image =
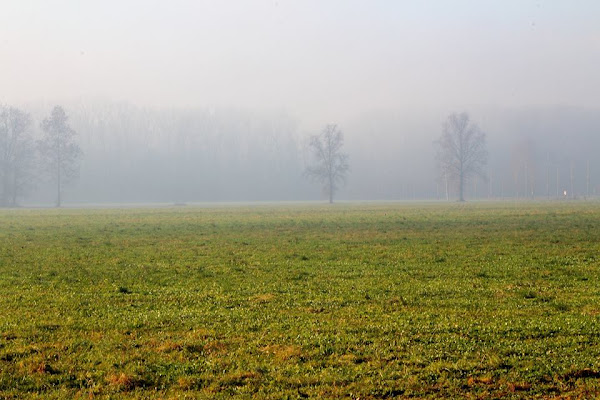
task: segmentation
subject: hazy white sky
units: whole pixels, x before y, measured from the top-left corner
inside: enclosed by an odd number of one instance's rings
[[[509,106],[558,104],[600,107],[600,0],[545,1],[509,0],[488,1],[316,0],[243,0],[185,1],[115,0],[93,1],[69,0],[4,0],[0,8],[0,101],[16,104],[31,101],[98,97],[143,105],[190,106],[227,106],[283,109],[302,118],[328,121],[339,120],[365,110],[431,107],[461,110],[477,105]]]

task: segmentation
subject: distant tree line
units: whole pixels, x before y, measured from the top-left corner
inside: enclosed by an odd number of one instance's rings
[[[0,106],[0,206],[15,206],[20,203],[61,205],[66,195],[71,202],[154,202],[292,200],[307,200],[315,197],[316,182],[321,188],[322,198],[332,202],[339,196],[349,199],[449,199],[465,200],[477,198],[572,198],[598,195],[598,166],[594,163],[592,145],[586,147],[587,156],[580,156],[581,143],[599,144],[592,128],[600,125],[600,114],[572,114],[561,127],[551,114],[511,114],[511,118],[497,119],[495,125],[485,115],[486,131],[506,133],[488,137],[466,112],[450,114],[440,128],[429,121],[427,130],[413,131],[402,126],[402,118],[386,120],[386,115],[374,115],[365,120],[366,124],[348,124],[343,133],[338,124],[328,124],[315,134],[299,133],[298,122],[283,112],[252,112],[236,109],[148,109],[121,103],[81,103],[70,105],[68,115],[62,107],[30,106],[25,110],[5,105]],[[543,133],[545,132],[583,132],[583,140],[569,141],[565,135]],[[350,154],[352,163],[352,185],[345,185],[350,174]],[[64,187],[81,176],[78,184]],[[352,140],[345,141],[346,131]]]
[[[301,178],[308,152],[304,152],[296,121],[283,112],[249,112],[244,110],[203,108],[185,109],[151,109],[132,106],[128,104],[101,104],[90,107],[83,105],[73,108],[73,125],[80,134],[81,143],[86,155],[81,170],[81,179],[77,188],[79,197],[93,201],[160,202],[186,203],[192,201],[227,201],[288,200],[305,199],[311,188]]]

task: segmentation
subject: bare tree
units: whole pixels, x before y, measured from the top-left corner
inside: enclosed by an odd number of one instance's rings
[[[349,170],[348,155],[341,151],[343,144],[343,134],[335,124],[329,124],[324,127],[321,133],[310,137],[309,147],[314,158],[314,164],[307,167],[305,171],[306,176],[323,184],[325,190],[328,194],[330,203],[333,203],[333,197],[340,184],[345,183],[347,173]]]
[[[74,137],[77,133],[68,125],[68,117],[63,108],[56,105],[53,109],[49,118],[44,119],[41,125],[44,135],[42,139],[38,142],[40,153],[56,183],[57,193],[57,207],[61,207],[61,192],[62,184],[78,176],[79,168],[79,162],[82,152],[78,144],[74,142]]]
[[[477,175],[483,176],[483,168],[487,161],[487,152],[485,148],[485,134],[479,129],[477,125],[471,122],[468,114],[464,113],[458,114],[454,113],[449,116],[443,126],[443,131],[441,136],[435,143],[437,150],[436,160],[441,176],[445,176],[448,180],[457,186],[457,190],[459,194],[459,201],[464,201],[464,190],[466,183]]]
[[[32,172],[35,159],[35,149],[32,137],[30,131],[31,119],[29,114],[13,107],[5,106],[0,106],[0,201],[0,205],[5,206],[16,206],[18,197],[23,195],[28,186],[31,182],[33,174]]]

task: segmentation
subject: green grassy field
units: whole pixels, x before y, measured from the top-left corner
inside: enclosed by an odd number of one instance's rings
[[[229,207],[213,208],[14,210],[0,211],[0,399],[127,398],[359,398],[522,397],[600,396],[600,203],[394,204]]]

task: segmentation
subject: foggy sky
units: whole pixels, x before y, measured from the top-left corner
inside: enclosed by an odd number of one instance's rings
[[[447,112],[466,110],[479,106],[562,105],[600,107],[600,75],[596,72],[600,61],[600,1],[415,1],[289,0],[154,1],[142,0],[81,2],[77,0],[4,0],[0,14],[0,102],[18,105],[32,100],[53,101],[94,98],[124,101],[143,106],[174,107],[236,107],[287,111],[312,128],[331,121],[342,123],[363,112],[380,109],[441,109],[437,127]]]

